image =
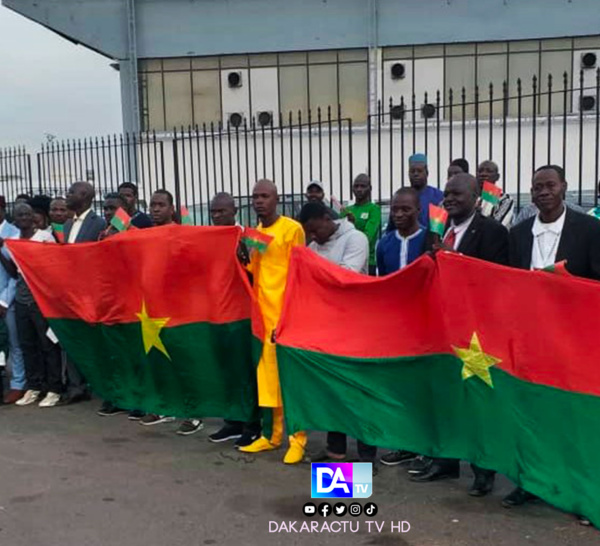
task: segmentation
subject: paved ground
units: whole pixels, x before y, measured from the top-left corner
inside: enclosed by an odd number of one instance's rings
[[[471,478],[470,470],[464,468],[464,477],[457,481],[426,484],[412,484],[398,468],[383,468],[375,478],[373,500],[379,506],[378,523],[385,522],[382,532],[368,533],[365,517],[344,519],[361,525],[358,533],[269,533],[269,522],[297,521],[297,529],[305,519],[301,506],[310,499],[310,466],[305,464],[289,468],[280,463],[283,451],[255,456],[243,456],[227,445],[212,445],[206,435],[218,427],[219,421],[209,420],[204,431],[188,438],[174,435],[175,423],[143,427],[120,416],[101,418],[93,414],[99,403],[93,402],[52,409],[0,407],[0,546],[169,546],[305,544],[310,545],[437,546],[600,545],[600,534],[593,529],[581,527],[574,518],[539,502],[514,511],[501,508],[500,499],[512,486],[505,480],[500,481],[492,496],[478,500],[465,495]],[[404,534],[390,531],[390,522],[409,521],[410,531]],[[322,447],[323,434],[312,434],[310,443],[314,449]],[[335,519],[316,517],[315,521],[331,523]]]

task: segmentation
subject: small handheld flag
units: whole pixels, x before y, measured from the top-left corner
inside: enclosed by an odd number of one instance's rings
[[[111,220],[110,224],[116,229],[120,232],[125,231],[130,228],[131,222],[131,218],[123,208],[119,207],[115,213],[115,214]]]
[[[552,273],[563,276],[573,276],[566,268],[567,260],[563,260],[550,266],[544,268],[541,270]]]
[[[64,243],[65,241],[64,229],[64,225],[62,224],[52,223],[52,229],[58,242],[60,243]]]
[[[244,229],[242,237],[242,241],[250,248],[254,248],[262,254],[266,251],[268,246],[273,239],[273,237],[257,230],[253,228],[248,228],[248,227]]]
[[[190,214],[189,211],[186,206],[182,205],[180,210],[181,214],[181,221],[182,225],[194,225]]]
[[[429,224],[430,231],[442,237],[444,233],[445,227],[448,217],[448,212],[441,207],[429,203]]]
[[[496,205],[499,201],[502,194],[502,190],[494,184],[486,180],[483,184],[481,199],[486,202],[492,205]]]

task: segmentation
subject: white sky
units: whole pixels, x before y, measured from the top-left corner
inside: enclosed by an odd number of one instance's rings
[[[122,131],[119,80],[118,73],[110,67],[110,60],[82,46],[78,46],[47,29],[19,15],[0,5],[0,62],[2,77],[0,81],[0,147],[24,145],[33,153],[45,139],[44,134],[49,132],[61,139],[111,134]]]

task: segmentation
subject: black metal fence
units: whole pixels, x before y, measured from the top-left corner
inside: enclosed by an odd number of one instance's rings
[[[371,173],[374,198],[385,205],[396,188],[408,184],[407,163],[409,155],[418,151],[429,155],[430,184],[440,187],[445,183],[447,165],[458,156],[470,160],[472,172],[481,160],[490,159],[499,164],[503,189],[516,196],[518,207],[528,200],[531,173],[540,164],[553,163],[564,166],[570,183],[568,198],[584,206],[597,206],[597,186],[600,172],[600,71],[582,72],[572,81],[565,72],[558,82],[549,75],[543,82],[534,77],[527,83],[520,81],[482,88],[440,91],[381,101],[364,123],[357,123],[344,115],[340,106],[283,114],[240,120],[234,124],[214,124],[174,129],[171,133],[110,136],[46,143],[36,155],[32,172],[32,157],[22,148],[0,150],[0,191],[12,202],[18,193],[64,195],[71,182],[85,179],[95,184],[100,196],[115,189],[125,180],[139,184],[141,201],[147,203],[154,189],[163,187],[172,191],[178,204],[187,204],[199,224],[209,223],[207,204],[215,193],[226,190],[237,198],[243,221],[250,221],[250,196],[253,183],[260,178],[271,178],[281,190],[283,213],[292,214],[301,204],[305,187],[311,179],[322,180],[328,194],[342,201],[351,200],[351,181],[358,172]]]

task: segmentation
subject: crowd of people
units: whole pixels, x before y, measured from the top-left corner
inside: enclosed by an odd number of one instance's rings
[[[354,203],[336,210],[334,197],[327,198],[321,181],[310,181],[306,188],[306,202],[295,220],[279,214],[277,185],[268,180],[257,181],[251,199],[258,218],[257,230],[272,238],[265,252],[249,251],[241,242],[238,257],[246,269],[262,312],[266,332],[257,372],[258,406],[273,409],[269,435],[262,426],[259,407],[248,423],[226,420],[220,429],[208,436],[211,442],[233,441],[240,452],[255,453],[277,449],[284,443],[284,419],[277,364],[275,330],[282,308],[290,255],[293,247],[306,245],[320,256],[344,268],[361,274],[384,276],[399,271],[427,253],[444,250],[523,269],[544,269],[564,260],[569,274],[600,281],[600,221],[566,205],[567,183],[562,167],[547,164],[534,171],[531,188],[532,204],[515,215],[515,201],[504,192],[493,205],[481,199],[483,183],[497,184],[500,178],[498,166],[490,160],[480,163],[475,176],[469,173],[469,163],[464,159],[453,160],[448,169],[448,178],[443,191],[429,185],[427,156],[417,153],[409,158],[408,171],[410,186],[396,190],[390,204],[390,215],[383,226],[381,208],[372,201],[371,179],[365,174],[358,175],[352,185]],[[12,211],[12,223],[6,215],[6,202],[0,198],[0,315],[5,332],[0,338],[8,363],[10,386],[3,399],[7,405],[48,407],[90,399],[89,386],[49,328],[10,253],[2,243],[4,239],[15,238],[70,244],[103,240],[119,232],[110,222],[120,208],[127,212],[134,227],[144,229],[167,225],[177,221],[173,196],[162,188],[153,193],[147,214],[138,209],[136,184],[122,183],[116,192],[104,196],[102,218],[92,209],[96,191],[88,182],[75,182],[65,198],[19,196]],[[401,449],[389,452],[377,459],[377,446],[367,445],[357,438],[358,460],[388,466],[403,465],[414,482],[426,482],[459,477],[460,466],[457,460],[428,457]],[[129,418],[146,426],[175,421],[175,417],[145,413],[139,408],[120,408],[107,399],[96,413],[104,417],[127,413]],[[213,226],[237,226],[235,198],[227,193],[218,193],[209,204]],[[329,431],[325,449],[309,456],[314,461],[347,461],[347,437],[342,432]],[[289,436],[284,463],[295,464],[307,459],[307,433],[299,432]],[[475,478],[468,494],[475,496],[486,496],[494,487],[495,471],[471,465]],[[429,230],[429,205],[443,206],[449,217],[442,236]],[[187,436],[204,428],[201,416],[190,416],[180,424],[176,432]],[[502,501],[506,507],[518,506],[535,497],[518,487]]]

